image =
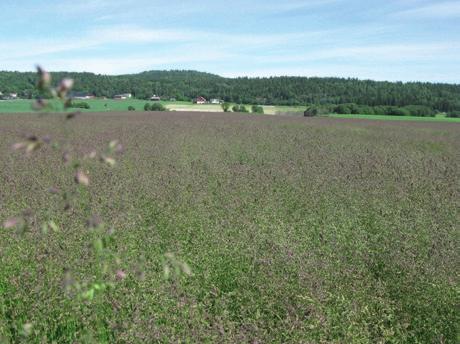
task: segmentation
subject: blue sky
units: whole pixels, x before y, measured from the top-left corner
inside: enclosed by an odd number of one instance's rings
[[[123,74],[155,69],[192,69],[214,73],[225,76],[268,76],[287,75],[355,77],[365,79],[411,81],[415,80],[460,83],[460,0],[224,0],[134,0],[0,0],[0,70],[32,71],[37,63],[50,70],[87,71],[106,74]]]

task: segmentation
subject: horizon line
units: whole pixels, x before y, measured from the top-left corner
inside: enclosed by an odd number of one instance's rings
[[[250,79],[259,79],[282,78],[295,78],[318,79],[331,79],[352,80],[378,82],[398,83],[407,84],[413,83],[432,84],[443,84],[447,85],[460,86],[460,80],[456,82],[438,81],[432,81],[410,80],[409,81],[380,79],[363,78],[348,76],[349,77],[341,76],[324,76],[289,74],[257,75],[236,75],[232,76],[226,75],[222,75],[215,73],[193,69],[152,69],[133,73],[118,73],[120,74],[99,73],[88,71],[53,70],[46,70],[50,73],[61,73],[84,74],[90,74],[98,76],[109,76],[113,77],[128,76],[134,76],[151,72],[192,72],[213,75],[225,79],[241,79],[245,78]],[[36,70],[0,70],[0,73],[36,73]]]

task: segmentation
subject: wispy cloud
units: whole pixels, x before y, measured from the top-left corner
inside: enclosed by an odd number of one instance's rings
[[[263,2],[254,1],[256,2],[238,1],[240,6],[246,11],[256,11],[264,13],[265,12],[281,12],[315,8],[328,5],[340,2],[344,0],[293,0],[285,1],[271,0],[267,0]],[[225,2],[224,6],[227,6],[228,10],[228,2]]]
[[[291,54],[260,56],[256,57],[257,61],[265,63],[285,63],[332,60],[365,61],[378,61],[391,62],[416,61],[420,62],[430,60],[432,60],[457,59],[460,54],[460,43],[455,43],[447,42],[408,44],[389,44],[337,47],[331,49],[325,48],[312,50],[301,54]]]
[[[398,12],[395,15],[399,17],[410,18],[422,18],[420,19],[432,18],[436,19],[443,18],[460,18],[460,1],[445,1],[443,2],[438,2],[430,4],[419,6],[415,8],[410,9]]]
[[[211,49],[204,49],[200,50],[192,49],[187,49],[181,51],[175,50],[154,54],[144,54],[140,57],[137,55],[128,55],[116,57],[100,57],[84,56],[76,58],[60,58],[56,57],[37,59],[39,64],[45,66],[48,70],[55,71],[91,72],[95,73],[115,75],[129,73],[135,73],[155,69],[167,69],[176,68],[183,64],[194,64],[213,63],[221,61],[227,61],[237,57],[228,52]],[[10,61],[11,70],[31,70],[33,65],[28,68],[24,69],[24,62],[20,60]]]
[[[221,74],[231,78],[245,76],[251,77],[272,76],[296,76],[319,77],[337,77],[367,79],[386,81],[425,81],[442,80],[443,82],[458,83],[458,79],[455,74],[446,75],[434,67],[421,65],[414,68],[408,69],[404,65],[394,66],[390,69],[376,68],[374,66],[333,64],[326,65],[312,66],[301,66],[277,68],[271,67],[260,67],[254,68],[249,71],[231,71]]]
[[[10,60],[20,58],[48,55],[65,52],[80,51],[88,49],[103,48],[115,44],[131,45],[146,44],[196,44],[200,50],[205,45],[215,47],[227,47],[231,49],[237,49],[241,47],[252,48],[283,46],[287,42],[303,42],[307,39],[317,38],[328,33],[330,31],[321,31],[266,34],[231,34],[208,31],[157,29],[150,29],[137,26],[122,25],[94,27],[81,35],[62,39],[41,39],[6,42],[0,43],[0,61],[6,59]]]
[[[98,73],[120,74],[145,70],[166,68],[195,69],[230,75],[269,75],[273,74],[332,75],[381,78],[414,80],[418,72],[421,79],[452,80],[459,82],[460,28],[455,19],[460,18],[460,0],[262,0],[138,0],[134,2],[123,0],[38,0],[0,1],[0,11],[3,15],[0,25],[0,69],[32,70],[35,63],[40,63],[52,70],[92,71]]]

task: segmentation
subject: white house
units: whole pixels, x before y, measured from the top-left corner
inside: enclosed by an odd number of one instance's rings
[[[213,104],[220,104],[223,102],[219,99],[211,99],[210,103]]]
[[[125,93],[123,94],[116,95],[112,98],[115,99],[120,100],[124,100],[132,98],[132,94],[130,93]]]
[[[94,99],[95,97],[95,96],[89,93],[83,92],[74,92],[70,93],[70,98],[77,100],[83,100]]]

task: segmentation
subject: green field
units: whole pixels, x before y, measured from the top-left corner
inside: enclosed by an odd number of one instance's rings
[[[127,111],[129,106],[133,107],[138,111],[144,111],[144,105],[149,101],[134,99],[124,100],[102,99],[93,99],[83,101],[90,105],[90,109],[88,110],[83,109],[82,112],[99,112],[122,111]],[[173,111],[191,111],[214,112],[222,112],[221,106],[212,104],[199,105],[188,102],[176,101],[177,102],[162,101],[161,104]],[[0,101],[0,113],[16,113],[31,112],[31,105],[32,101],[28,100],[14,100],[10,101]],[[300,113],[304,111],[304,107],[300,106],[295,107],[283,106],[264,106],[264,110],[266,114],[275,114],[278,112],[298,112]],[[60,103],[56,101],[52,103],[59,109]],[[250,110],[251,106],[247,105],[246,107]],[[76,102],[80,102],[78,99]]]
[[[80,109],[83,112],[99,112],[122,111],[128,111],[128,107],[132,106],[139,111],[143,111],[144,106],[147,101],[135,99],[124,100],[102,99],[93,99],[89,100],[76,100],[76,102],[84,102],[90,104],[90,110]],[[10,101],[0,101],[0,113],[32,112],[31,106],[32,102],[31,100],[14,100]],[[52,101],[56,108],[62,110],[62,105],[57,101]],[[177,102],[177,104],[181,104],[188,105],[188,102]],[[165,105],[169,104],[166,102],[161,102]]]
[[[83,112],[100,112],[127,111],[129,106],[133,107],[138,111],[144,111],[144,105],[149,101],[136,99],[124,100],[100,99],[93,99],[85,101],[92,107],[88,110],[84,109],[77,109]],[[412,121],[460,122],[460,118],[446,118],[445,116],[427,117],[395,116],[369,115],[341,115],[334,114],[327,117],[342,118],[369,119],[376,120],[389,120]],[[185,111],[208,112],[222,112],[221,106],[211,104],[199,105],[188,102],[177,101],[177,102],[162,101],[161,104],[171,111]],[[0,113],[24,113],[32,111],[30,100],[15,100],[11,101],[0,101]],[[286,115],[303,116],[304,106],[268,106],[263,106],[265,114],[272,115]],[[56,101],[54,103],[57,109],[62,109],[60,103]],[[246,105],[249,110],[252,105]]]
[[[383,120],[407,121],[437,122],[456,122],[460,123],[460,118],[450,118],[445,116],[427,117],[405,116],[398,116],[376,115],[359,115],[353,114],[345,115],[333,114],[327,116],[334,118],[349,118],[360,119]]]
[[[458,213],[460,196],[460,125],[454,123],[402,122],[207,113],[83,113],[69,122],[56,114],[44,116],[15,114],[0,116],[0,343],[403,343],[458,343],[459,267]],[[103,158],[109,141],[116,139],[123,144],[123,152],[113,167],[86,156],[94,149]],[[32,134],[31,143],[43,138],[43,147],[28,156],[10,148]],[[17,215],[26,223],[19,228],[1,228],[3,221]],[[89,186],[74,184],[76,167],[89,177]],[[64,162],[59,146],[72,158],[84,157],[78,165]],[[97,215],[106,224],[100,226]]]

